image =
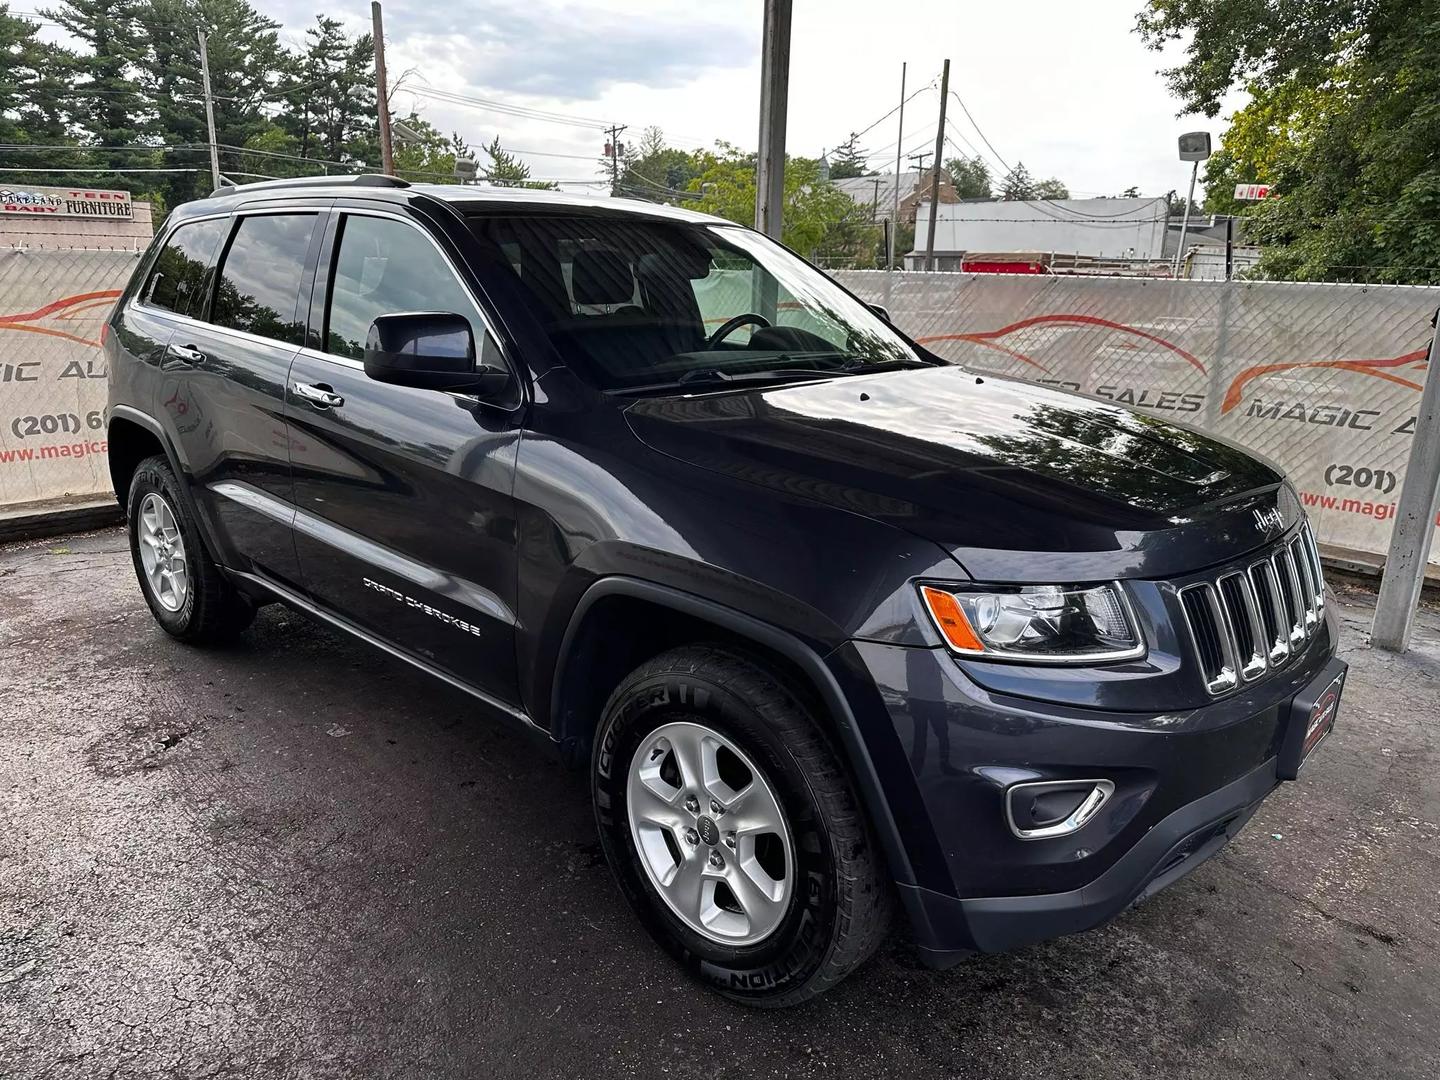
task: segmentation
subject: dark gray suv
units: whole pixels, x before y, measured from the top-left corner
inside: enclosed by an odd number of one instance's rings
[[[1314,541],[1293,491],[1276,470],[1232,446],[1146,415],[943,363],[814,267],[753,230],[669,207],[528,191],[428,186],[369,176],[255,184],[176,209],[142,262],[107,327],[110,461],[144,596],[161,627],[184,642],[214,643],[244,630],[259,605],[279,599],[455,686],[589,771],[601,839],[620,885],[659,943],[722,993],[759,1006],[801,1002],[845,977],[881,943],[898,907],[923,958],[936,964],[1096,926],[1185,874],[1220,847],[1331,729],[1344,676]]]

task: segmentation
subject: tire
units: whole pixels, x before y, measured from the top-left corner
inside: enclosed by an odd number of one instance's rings
[[[716,646],[689,646],[668,651],[642,664],[615,689],[603,711],[592,759],[592,788],[602,847],[623,891],[650,933],[688,970],[727,997],[751,1006],[784,1007],[807,1001],[835,985],[866,960],[885,939],[892,921],[893,890],[866,818],[834,750],[796,694],[763,666]],[[712,771],[706,784],[687,784],[682,760],[695,760],[697,744]],[[692,857],[705,860],[700,873],[717,882],[694,904]],[[778,810],[781,827],[763,833],[767,819]],[[685,803],[691,793],[706,800],[695,813]],[[720,792],[718,816],[707,802]]]
[[[181,641],[197,645],[217,644],[234,639],[252,622],[257,608],[227,581],[206,550],[198,527],[167,459],[157,454],[140,462],[133,473],[127,501],[128,532],[133,562],[142,593],[155,619],[166,632]],[[157,585],[156,559],[159,564]],[[164,546],[157,546],[157,536]]]

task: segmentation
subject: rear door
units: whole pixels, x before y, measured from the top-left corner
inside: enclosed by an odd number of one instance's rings
[[[505,408],[466,395],[381,384],[366,377],[361,358],[369,325],[377,315],[407,311],[444,311],[464,315],[471,323],[478,361],[500,367],[507,363],[474,295],[456,270],[460,256],[406,211],[335,208],[322,254],[311,316],[311,340],[291,368],[287,414],[293,433],[291,456],[295,485],[296,541],[305,583],[313,599],[370,634],[509,706],[517,704],[514,640],[517,578],[516,517],[511,494],[519,435],[519,397]]]
[[[285,380],[301,339],[310,275],[320,238],[321,212],[259,209],[236,212],[202,303],[177,326],[166,347],[159,406],[193,482],[194,493],[217,531],[222,563],[234,569],[258,573],[292,585],[300,581],[292,533],[293,512],[287,428],[284,417]]]

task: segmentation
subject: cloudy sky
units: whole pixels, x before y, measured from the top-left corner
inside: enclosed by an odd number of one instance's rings
[[[1179,116],[1156,71],[1168,58],[1146,51],[1132,29],[1141,0],[986,0],[796,0],[788,136],[789,152],[814,156],[882,117],[898,102],[901,63],[908,62],[910,93],[938,80],[943,57],[952,59],[951,86],[970,110],[973,124],[951,98],[953,152],[968,143],[993,160],[1022,161],[1034,175],[1060,177],[1076,195],[1112,194],[1133,185],[1147,195],[1185,186],[1189,170],[1176,159],[1175,137],[1184,130],[1209,129],[1218,140],[1223,121]],[[625,140],[651,124],[661,127],[672,144],[689,149],[721,139],[752,149],[757,141],[761,0],[444,0],[384,0],[391,79],[404,75],[396,110],[414,108],[444,131],[457,130],[474,146],[497,135],[531,164],[533,176],[565,180],[594,179],[606,121],[630,125]],[[933,149],[940,94],[930,88],[907,105],[903,151]],[[257,8],[284,24],[286,39],[298,45],[317,8],[313,0],[255,0]],[[874,169],[893,169],[897,128],[892,116],[861,137]],[[570,123],[511,115],[425,95],[425,87],[574,118]],[[369,29],[369,3],[348,0],[327,9],[355,29]]]

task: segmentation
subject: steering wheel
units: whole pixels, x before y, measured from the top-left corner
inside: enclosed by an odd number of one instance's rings
[[[765,329],[772,325],[768,319],[758,313],[743,313],[728,320],[718,328],[706,340],[706,349],[712,349],[737,329],[747,325],[754,325]]]

